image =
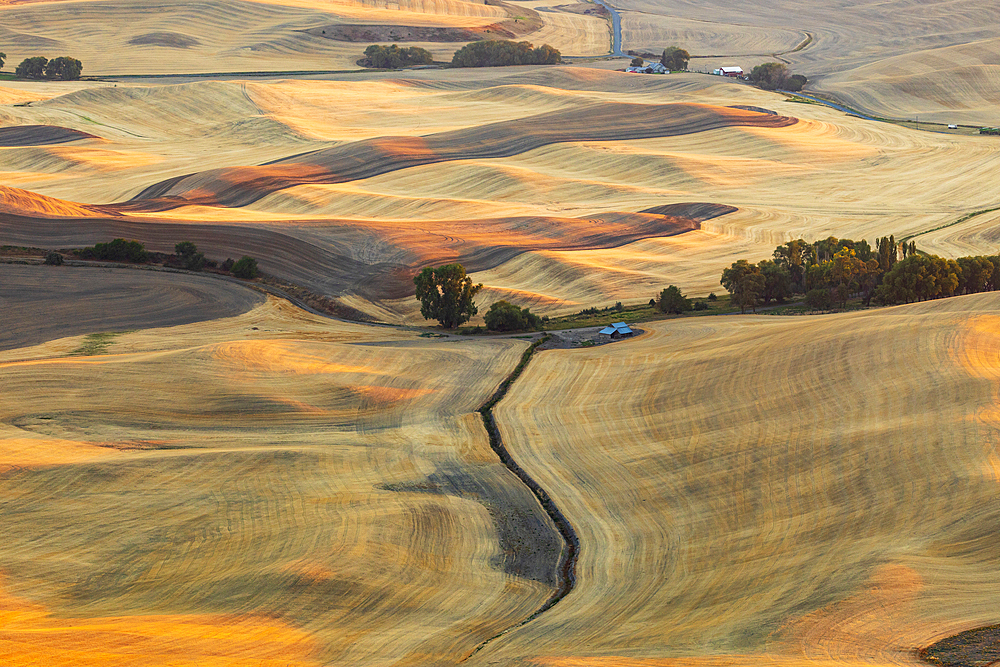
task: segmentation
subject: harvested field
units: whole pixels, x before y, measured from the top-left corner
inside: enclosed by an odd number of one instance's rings
[[[945,636],[995,621],[1000,563],[991,544],[996,521],[998,329],[1000,298],[994,293],[853,314],[806,318],[737,317],[654,323],[636,340],[590,350],[540,352],[494,412],[511,455],[546,489],[579,533],[581,548],[575,591],[536,621],[494,642],[474,658],[478,663],[577,666],[919,664],[914,651]]]
[[[4,325],[0,333],[0,350],[29,346],[49,340],[98,332],[109,332],[177,325],[238,315],[251,309],[263,301],[263,296],[247,287],[206,276],[123,269],[108,269],[0,264],[0,307],[4,314]]]
[[[117,206],[120,211],[161,211],[185,205],[246,206],[275,191],[302,184],[340,183],[377,176],[401,169],[448,161],[510,157],[555,143],[641,139],[691,134],[726,127],[786,127],[796,122],[795,118],[695,105],[649,105],[604,103],[599,105],[587,105],[569,112],[555,111],[521,120],[495,123],[471,129],[420,137],[385,137],[357,142],[283,159],[263,166],[222,169],[165,181],[147,188],[126,205]]]
[[[364,48],[353,41],[337,41],[336,36],[357,35],[357,31],[347,26],[370,25],[377,42],[391,41],[387,30],[395,26],[414,28],[410,34],[396,33],[403,43],[429,48],[438,60],[450,60],[456,46],[439,42],[440,31],[457,37],[469,30],[478,40],[486,37],[507,38],[536,33],[539,26],[549,21],[565,21],[561,12],[545,17],[515,5],[454,0],[383,2],[348,0],[306,1],[182,0],[165,4],[150,0],[79,0],[75,2],[0,3],[0,36],[12,63],[39,52],[69,52],[84,62],[84,75],[283,71],[298,70],[354,70]],[[594,32],[607,35],[606,24],[590,17],[574,17],[575,22]],[[586,39],[582,55],[598,55],[607,49]]]
[[[578,67],[398,73],[371,81],[198,82],[180,85],[86,89],[25,107],[0,107],[12,125],[55,125],[102,136],[100,148],[85,143],[0,149],[0,174],[26,192],[3,190],[7,210],[23,217],[0,222],[11,241],[45,248],[89,244],[119,235],[141,239],[157,250],[169,251],[179,238],[191,238],[212,258],[256,255],[267,271],[347,302],[374,317],[392,322],[422,322],[408,293],[410,272],[429,262],[462,260],[488,288],[482,306],[505,297],[547,315],[649,298],[669,283],[697,295],[719,290],[718,273],[736,257],[760,260],[788,238],[907,236],[938,228],[1000,201],[996,178],[1000,147],[991,137],[939,135],[851,118],[827,108],[787,102],[782,96],[699,76],[641,77]],[[675,202],[707,202],[727,206],[729,213],[693,224],[649,218],[643,211]],[[965,244],[992,253],[988,231]],[[44,216],[67,216],[72,224],[43,221]],[[962,179],[941,177],[960,170]]]
[[[622,12],[623,48],[659,50],[677,43],[694,55],[720,57],[692,59],[690,68],[706,72],[723,65],[740,65],[745,71],[762,62],[780,59],[811,79],[810,89],[834,95],[878,115],[912,118],[917,113],[925,120],[1000,125],[997,101],[1000,90],[1000,62],[997,57],[1000,34],[1000,6],[968,0],[913,3],[901,0],[873,3],[858,3],[835,0],[810,1],[782,0],[749,9],[725,0],[623,0],[614,6]]]
[[[0,147],[40,146],[65,143],[86,139],[98,139],[95,136],[78,130],[59,127],[38,125],[40,126],[26,126],[0,127]]]
[[[5,538],[0,548],[0,567],[6,575],[0,648],[8,664],[22,665],[58,649],[80,651],[82,663],[97,657],[76,629],[107,638],[109,655],[129,655],[130,664],[327,664],[364,665],[450,663],[469,653],[478,643],[526,617],[548,597],[561,543],[534,498],[494,457],[475,409],[515,364],[526,344],[516,340],[427,340],[411,332],[321,319],[272,298],[239,317],[122,334],[96,355],[65,356],[84,340],[81,336],[0,353],[0,490]],[[201,657],[211,636],[213,657]]]

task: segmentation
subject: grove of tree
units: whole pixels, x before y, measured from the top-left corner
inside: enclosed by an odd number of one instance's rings
[[[388,46],[372,45],[366,48],[364,53],[365,58],[359,63],[366,67],[385,69],[394,69],[416,65],[433,64],[433,58],[431,52],[419,47],[399,47],[396,43]]]
[[[484,67],[526,65],[538,65],[557,64],[561,62],[561,55],[559,51],[547,44],[534,48],[532,44],[526,41],[518,42],[503,40],[484,40],[470,43],[455,52],[452,61],[452,67]]]
[[[919,253],[914,241],[897,243],[893,236],[877,239],[874,250],[865,240],[857,241],[832,237],[809,243],[800,238],[776,247],[771,259],[752,264],[741,259],[723,271],[721,282],[732,295],[732,304],[740,306],[742,312],[773,301],[781,303],[795,294],[803,295],[807,306],[822,310],[837,306],[844,307],[851,297],[860,297],[866,305],[873,301],[887,305],[1000,289],[1000,256],[967,256],[953,260]]]
[[[807,81],[805,76],[792,73],[785,64],[775,62],[768,62],[755,66],[748,77],[753,84],[765,90],[774,90],[781,89],[796,92],[801,90]]]
[[[76,80],[80,78],[83,66],[80,60],[69,57],[60,57],[49,60],[41,55],[24,59],[15,69],[15,76],[19,78],[34,79],[67,80]]]
[[[471,278],[467,277],[464,267],[456,263],[437,267],[427,267],[414,277],[414,283],[416,287],[416,298],[421,302],[421,315],[426,319],[436,319],[443,328],[452,329],[466,322],[479,312],[472,298],[483,289],[483,284],[473,285]]]

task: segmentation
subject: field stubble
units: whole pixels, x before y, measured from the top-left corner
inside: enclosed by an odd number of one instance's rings
[[[792,664],[919,664],[913,651],[955,631],[994,622],[999,563],[991,546],[998,474],[996,392],[998,300],[989,294],[852,314],[803,318],[709,318],[644,325],[651,331],[632,342],[597,349],[541,352],[494,413],[512,454],[550,493],[580,535],[577,589],[558,606],[515,635],[498,640],[482,656],[483,664],[530,659],[546,665],[582,666]]]

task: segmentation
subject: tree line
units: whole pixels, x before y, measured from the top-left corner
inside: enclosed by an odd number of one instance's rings
[[[857,241],[832,237],[809,243],[800,238],[777,246],[771,258],[754,264],[741,259],[723,270],[720,282],[732,296],[731,303],[743,312],[773,302],[782,303],[794,295],[802,295],[809,306],[818,309],[846,306],[848,299],[859,296],[866,306],[872,302],[887,305],[1000,289],[1000,256],[970,256],[951,260],[918,252],[915,242],[896,242],[893,236],[878,238],[873,249],[866,240]]]
[[[50,60],[43,56],[26,57],[15,69],[15,77],[25,79],[78,80],[81,75],[83,67],[81,61],[71,57],[58,57]],[[0,52],[0,69],[4,64],[7,55]]]
[[[561,53],[546,43],[537,48],[527,41],[517,42],[505,40],[485,40],[470,43],[455,52],[451,62],[451,67],[487,67],[521,65],[540,65],[557,64],[561,62]],[[433,63],[433,56],[428,50],[418,47],[402,47],[394,44],[389,46],[371,45],[364,50],[365,57],[358,61],[361,66],[384,69],[397,69],[403,67]]]
[[[228,259],[221,263],[206,258],[192,241],[183,241],[175,244],[174,254],[156,253],[146,250],[144,244],[138,241],[117,238],[112,241],[74,250],[73,254],[80,259],[143,264],[157,261],[165,266],[194,271],[200,271],[207,268],[224,273],[229,273],[236,277],[249,280],[259,277],[259,271],[256,259],[245,255],[238,260]],[[60,265],[64,262],[62,254],[51,252],[46,255],[45,264]]]

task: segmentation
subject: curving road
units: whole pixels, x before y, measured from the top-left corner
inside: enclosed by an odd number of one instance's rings
[[[626,54],[621,51],[622,44],[621,23],[620,14],[612,7],[602,0],[592,0],[597,4],[605,8],[610,13],[612,21],[612,42],[611,55],[626,57]]]

